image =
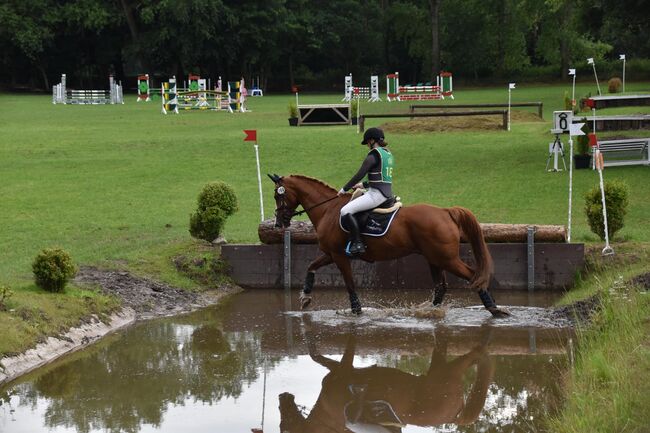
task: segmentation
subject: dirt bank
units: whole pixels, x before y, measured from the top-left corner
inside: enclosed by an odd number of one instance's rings
[[[222,284],[217,288],[203,292],[193,292],[177,288],[152,280],[135,276],[125,271],[103,270],[92,267],[82,267],[74,281],[78,285],[89,285],[100,289],[103,293],[118,297],[122,304],[122,310],[110,316],[108,320],[101,321],[98,317],[93,316],[84,321],[82,325],[70,329],[62,335],[49,338],[38,346],[19,355],[0,359],[0,384],[11,381],[66,354],[82,349],[110,333],[130,325],[138,320],[142,320],[185,313],[217,303],[224,296],[241,291],[239,287],[228,284]]]
[[[136,276],[124,271],[103,270],[92,267],[83,267],[75,279],[75,283],[98,287],[106,294],[116,296],[121,300],[123,306],[133,309],[136,314],[136,319],[146,319],[181,314],[214,304],[225,295],[235,293],[242,290],[236,286],[228,284],[223,284],[216,289],[203,292],[195,292],[177,288],[152,280]]]

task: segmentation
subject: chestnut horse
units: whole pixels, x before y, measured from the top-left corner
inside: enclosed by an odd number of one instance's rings
[[[426,204],[417,204],[401,208],[395,217],[387,234],[381,237],[364,237],[367,249],[359,258],[370,262],[397,259],[414,253],[421,254],[428,261],[435,286],[433,304],[438,305],[442,302],[447,286],[443,271],[447,271],[469,281],[472,289],[477,290],[483,304],[496,318],[510,314],[504,309],[498,308],[488,289],[492,274],[492,260],[477,219],[469,210],[461,207],[441,208]],[[276,218],[276,227],[289,227],[292,216],[306,212],[316,231],[319,247],[322,253],[309,265],[304,287],[300,300],[302,309],[310,305],[315,270],[334,262],[342,274],[349,296],[352,312],[358,314],[362,311],[361,304],[355,291],[350,259],[343,251],[349,237],[339,226],[340,209],[351,199],[351,194],[337,195],[337,190],[317,179],[300,175],[292,175],[281,177],[277,175],[268,175],[275,184]],[[459,256],[461,234],[469,241],[475,258],[476,267],[472,268],[462,261]],[[303,205],[304,211],[296,212],[298,205]]]
[[[326,368],[328,372],[322,381],[321,391],[315,404],[308,415],[304,416],[298,408],[293,394],[283,393],[279,395],[279,407],[281,416],[280,431],[294,433],[341,433],[353,431],[392,432],[402,432],[401,428],[388,428],[382,426],[399,426],[410,425],[429,427],[450,423],[462,426],[475,422],[484,407],[489,387],[495,372],[493,360],[488,356],[486,341],[465,354],[450,361],[447,357],[446,340],[441,341],[434,346],[427,372],[423,375],[414,375],[395,368],[375,366],[360,368],[353,366],[356,342],[353,335],[348,340],[345,351],[339,362],[320,354],[314,344],[309,344],[309,354],[312,360]],[[476,377],[469,392],[465,391],[466,378],[476,364]],[[379,419],[372,419],[375,413],[382,413]],[[357,410],[350,410],[356,406]]]

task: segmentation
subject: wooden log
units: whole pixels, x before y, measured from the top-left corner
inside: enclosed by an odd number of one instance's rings
[[[291,221],[290,229],[291,231],[291,242],[299,244],[313,244],[317,243],[316,233],[311,222],[309,221]],[[283,228],[276,228],[274,218],[261,222],[258,228],[258,234],[261,242],[265,244],[279,244],[283,243]]]
[[[558,225],[537,225],[515,224],[480,223],[486,242],[497,243],[523,243],[527,242],[527,228],[531,226],[535,228],[535,242],[566,242],[566,230],[564,226]],[[290,228],[292,235],[292,242],[303,244],[310,244],[317,243],[316,234],[310,221],[292,221]],[[275,227],[275,220],[266,220],[259,225],[258,230],[260,241],[265,244],[279,244],[283,242],[283,229]],[[463,237],[461,237],[464,242],[467,240]]]

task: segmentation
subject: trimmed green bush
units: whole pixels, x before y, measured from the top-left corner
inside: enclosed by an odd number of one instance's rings
[[[612,77],[608,82],[608,89],[609,93],[618,93],[621,91],[622,83],[621,79],[617,77]]]
[[[71,256],[64,250],[60,248],[43,249],[36,257],[32,265],[32,269],[35,277],[35,281],[37,285],[45,290],[52,292],[59,292],[63,291],[67,282],[76,274],[77,269],[72,260]]]
[[[607,217],[608,221],[608,233],[610,241],[616,232],[623,228],[624,224],[624,218],[627,212],[628,203],[628,192],[629,188],[625,182],[617,180],[612,181],[606,181],[604,185]],[[601,193],[599,185],[597,185],[585,194],[585,211],[589,225],[593,233],[597,235],[603,240],[605,240]]]
[[[206,184],[198,197],[196,212],[190,215],[190,227],[189,229],[191,236],[211,242],[219,236],[227,218],[238,210],[238,201],[234,190],[227,184],[221,181],[217,181]]]

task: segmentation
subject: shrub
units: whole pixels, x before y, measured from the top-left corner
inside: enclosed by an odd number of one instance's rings
[[[624,226],[624,217],[627,213],[628,201],[628,187],[626,183],[617,180],[607,181],[604,185],[609,238],[612,239],[614,234]],[[585,211],[591,230],[603,240],[605,239],[602,206],[601,192],[598,185],[585,194]]]
[[[189,229],[191,236],[211,242],[219,236],[227,218],[238,210],[238,202],[234,190],[228,184],[219,181],[206,184],[198,197],[196,212],[190,215],[190,227]]]
[[[63,291],[67,282],[76,274],[77,270],[70,256],[65,250],[59,248],[43,249],[36,257],[32,265],[32,269],[35,277],[35,281],[37,285],[45,290],[52,292],[58,292]]]
[[[617,77],[612,77],[608,82],[608,89],[609,93],[618,93],[621,91],[622,83],[621,79]]]
[[[292,118],[297,118],[298,116],[298,109],[295,101],[291,100],[288,105],[288,109],[289,117]]]
[[[359,104],[359,100],[357,99],[353,99],[350,104],[350,111],[351,117],[356,118],[358,113]]]
[[[584,123],[582,130],[586,134],[584,135],[578,136],[576,140],[576,146],[575,153],[581,155],[588,155],[590,152],[589,138],[587,134],[591,131],[589,127],[589,124],[586,118],[584,118],[580,121]]]
[[[584,97],[580,99],[579,105],[580,111],[589,111],[590,109],[586,104],[587,99],[590,99],[592,95],[591,92],[588,92]]]
[[[573,111],[572,101],[569,95],[569,91],[565,91],[564,96],[564,110],[567,111]]]
[[[9,287],[0,285],[0,311],[6,311],[7,307],[5,302],[12,296],[13,296],[13,292]]]

